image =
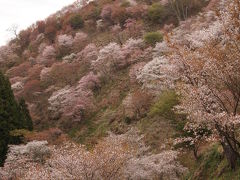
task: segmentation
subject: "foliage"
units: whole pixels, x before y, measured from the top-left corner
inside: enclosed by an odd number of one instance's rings
[[[73,37],[71,35],[63,34],[65,35],[61,35],[57,36],[57,42],[58,50],[57,55],[58,53],[57,57],[60,58],[70,53],[72,48],[73,42]]]
[[[38,22],[20,34],[21,38],[12,40],[7,47],[0,48],[0,66],[4,71],[10,69],[7,74],[11,79],[12,87],[17,98],[24,96],[31,110],[31,114],[38,129],[43,131],[27,134],[27,140],[49,140],[49,144],[61,144],[62,146],[49,146],[54,152],[52,157],[42,157],[41,152],[36,152],[35,158],[28,154],[20,155],[12,169],[17,169],[17,166],[32,167],[29,171],[24,168],[23,173],[27,172],[26,178],[47,179],[59,179],[59,177],[67,179],[74,179],[72,173],[77,179],[89,173],[84,171],[82,176],[81,165],[90,166],[90,173],[99,176],[100,170],[91,169],[101,164],[105,157],[99,158],[103,150],[107,150],[108,143],[103,144],[102,151],[98,151],[99,154],[93,154],[94,149],[88,150],[75,144],[69,148],[67,144],[62,144],[62,132],[58,129],[52,129],[49,127],[57,127],[67,131],[71,129],[70,136],[75,140],[93,146],[111,129],[116,133],[125,133],[130,126],[138,124],[145,135],[145,142],[152,147],[153,152],[158,153],[164,150],[163,154],[139,156],[135,157],[124,171],[129,179],[154,179],[168,178],[168,174],[182,173],[180,165],[176,161],[176,152],[164,152],[172,147],[172,138],[175,134],[174,125],[178,126],[178,122],[170,123],[169,119],[175,120],[175,114],[172,108],[178,100],[174,99],[171,90],[165,96],[166,89],[174,89],[181,82],[180,67],[173,64],[167,55],[172,49],[167,46],[168,37],[154,34],[144,41],[143,33],[157,30],[167,24],[171,27],[171,24],[178,25],[176,22],[177,18],[173,14],[176,10],[187,14],[180,14],[181,20],[196,12],[192,4],[199,1],[179,0],[171,7],[170,1],[146,0],[129,0],[125,1],[101,0],[88,3],[78,0],[74,4],[64,8],[43,21]],[[209,37],[210,32],[216,32],[208,27],[215,18],[212,12],[208,12],[204,9],[200,15],[179,23],[180,27],[171,29],[175,40],[194,50],[202,46]],[[190,126],[190,132],[183,138],[190,138],[189,145],[195,144],[207,138],[200,133],[200,138],[197,130]],[[115,163],[108,163],[102,176],[108,175],[114,179],[121,179],[122,175],[117,174],[117,178],[108,174],[115,167]],[[10,135],[16,137],[25,136],[21,129],[13,129]],[[26,113],[18,116],[25,117],[30,120],[29,114],[24,103],[20,109]],[[86,154],[87,164],[75,158]],[[190,33],[203,27],[205,28],[203,32]],[[152,105],[153,97],[160,96],[156,103]],[[117,144],[112,151],[117,151],[122,148]],[[114,154],[114,158],[118,159],[122,152]],[[58,162],[52,166],[51,162],[54,158]],[[20,160],[23,164],[17,165]],[[183,7],[178,6],[183,2]],[[187,7],[187,11],[181,11]],[[32,125],[26,125],[28,129]],[[144,89],[140,91],[141,85]],[[150,108],[152,113],[148,114]],[[51,129],[45,131],[46,127]],[[69,150],[69,154],[64,152]],[[80,163],[79,167],[75,167]]]
[[[197,177],[199,173],[200,175],[201,173],[201,177],[208,179],[214,179],[217,177],[222,179],[226,179],[224,177],[226,171],[229,171],[229,168],[227,167],[227,163],[224,159],[223,155],[222,154],[222,150],[219,144],[212,144],[214,145],[210,145],[210,147],[204,151],[202,155],[196,164],[193,170],[188,174],[187,179],[200,179]]]
[[[165,19],[167,15],[166,12],[165,7],[160,3],[154,3],[149,7],[147,17],[150,21],[150,22],[158,24],[164,23],[163,22]]]
[[[49,18],[46,22],[45,29],[44,33],[47,38],[50,42],[54,42],[57,32],[58,28],[58,24],[55,19],[53,19]]]
[[[93,90],[98,88],[100,85],[100,83],[97,75],[93,74],[93,72],[90,72],[89,74],[81,78],[76,87],[72,86],[74,87],[67,86],[53,93],[49,99],[48,100],[50,105],[49,109],[52,113],[54,117],[59,116],[68,117],[68,119],[70,119],[75,122],[79,122],[85,118],[87,112],[95,110],[94,109],[93,94]]]
[[[129,1],[127,0],[125,0],[121,3],[121,7],[129,7],[131,5]]]
[[[186,168],[182,167],[183,166],[176,161],[178,152],[172,151],[164,151],[164,152],[154,155],[148,156],[144,156],[139,158],[133,159],[132,158],[128,164],[127,169],[128,178],[136,180],[139,179],[177,179],[181,177],[187,170]],[[151,162],[156,162],[154,163],[149,163]]]
[[[114,23],[116,24],[120,23],[118,24],[123,25],[126,20],[127,18],[128,20],[128,16],[127,13],[126,8],[121,7],[117,6],[116,6],[112,7],[112,9],[111,18]]]
[[[46,60],[51,59],[56,57],[56,51],[54,47],[52,46],[46,46],[43,51],[42,54],[43,61],[47,61],[44,59],[48,59]]]
[[[31,117],[29,112],[28,107],[24,99],[22,97],[19,102],[20,111],[22,115],[24,120],[23,125],[24,123],[24,128],[31,131],[33,130],[33,125]]]
[[[151,108],[150,111],[150,115],[154,116],[155,115],[162,116],[170,119],[174,117],[174,113],[173,109],[179,102],[177,94],[173,91],[166,91],[162,92],[157,101]]]
[[[120,67],[125,65],[125,61],[122,54],[121,53],[121,48],[118,44],[114,43],[111,43],[106,46],[102,48],[99,52],[98,58],[97,60],[92,62],[92,66],[97,70],[103,74],[105,76],[106,76],[110,73],[108,72],[114,71]]]
[[[173,44],[170,46],[176,50],[172,52],[170,57],[173,63],[177,63],[180,68],[179,75],[181,78],[181,82],[178,87],[178,91],[183,97],[181,100],[181,105],[177,107],[179,111],[188,114],[189,121],[193,124],[192,129],[194,132],[199,128],[194,128],[197,126],[201,127],[205,124],[212,133],[210,138],[203,136],[207,140],[216,139],[221,143],[226,157],[232,169],[234,169],[239,158],[239,144],[237,132],[238,132],[239,117],[238,104],[240,96],[239,95],[239,64],[236,60],[240,54],[238,45],[239,43],[239,11],[237,10],[240,6],[238,1],[231,0],[224,2],[224,6],[216,22],[208,29],[202,30],[206,33],[198,33],[203,37],[195,48]]]
[[[65,34],[63,35],[59,35],[57,38],[57,42],[60,47],[66,48],[70,48],[72,46],[73,42],[73,37],[70,35]]]
[[[175,66],[169,63],[169,59],[165,56],[160,56],[158,57],[154,57],[152,61],[149,62],[143,67],[138,71],[136,73],[136,77],[139,83],[141,83],[143,87],[144,88],[156,93],[161,93],[161,91],[174,88],[175,84],[174,83],[177,79],[178,77],[172,73],[176,70]]]
[[[87,43],[88,35],[86,33],[82,32],[78,32],[77,34],[76,32],[73,42],[73,47],[74,45],[73,49],[77,52],[81,51],[86,45]]]
[[[126,133],[121,135],[117,135],[110,133],[109,136],[104,138],[97,143],[93,149],[87,150],[85,146],[68,142],[63,145],[57,146],[47,146],[47,141],[36,141],[30,142],[26,145],[12,146],[9,151],[8,158],[4,167],[0,169],[0,177],[7,178],[14,178],[16,177],[26,179],[32,178],[35,179],[57,179],[61,178],[68,179],[101,179],[137,179],[141,178],[150,179],[154,177],[158,178],[165,177],[172,179],[181,177],[186,172],[186,168],[182,166],[176,161],[178,152],[172,151],[166,151],[156,155],[146,154],[148,149],[142,141],[143,137],[138,134],[133,128]],[[35,154],[41,155],[39,156],[45,160],[43,162],[35,161]]]
[[[152,96],[149,94],[143,91],[137,91],[135,92],[130,94],[123,100],[124,110],[126,118],[128,118],[128,121],[132,119],[133,118],[136,120],[138,120],[146,116],[149,109],[149,107],[151,104]]]
[[[9,132],[12,130],[17,129],[28,128],[28,126],[31,122],[31,118],[28,115],[26,106],[23,106],[23,102],[19,105],[15,98],[11,89],[11,86],[9,81],[0,71],[0,119],[1,127],[0,125],[1,132],[0,137],[1,135],[0,153],[1,151],[0,158],[0,165],[3,165],[4,159],[5,161],[5,156],[7,152],[7,147],[10,140]]]
[[[157,42],[161,42],[163,39],[163,35],[159,32],[148,32],[150,33],[146,33],[144,36],[144,39],[147,44],[154,46]]]
[[[75,14],[77,15],[73,15],[71,18],[70,16],[69,23],[73,29],[79,29],[83,27],[84,25],[84,21],[81,16],[80,14]]]

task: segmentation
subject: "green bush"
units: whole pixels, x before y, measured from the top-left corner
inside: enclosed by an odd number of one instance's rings
[[[155,3],[151,5],[148,10],[147,17],[150,22],[155,23],[159,23],[159,24],[163,22],[167,16],[167,13],[164,6],[159,3]]]
[[[75,29],[79,29],[83,27],[84,25],[84,21],[81,16],[80,14],[75,14],[77,15],[73,15],[70,19],[69,22],[72,28]]]
[[[163,35],[159,32],[150,32],[144,35],[144,41],[148,44],[154,46],[157,42],[161,42],[163,39]]]
[[[173,118],[174,116],[173,107],[177,105],[179,103],[177,94],[173,91],[164,91],[160,96],[158,100],[150,109],[150,115],[153,116],[157,115],[162,116],[166,118]]]
[[[131,5],[129,1],[127,0],[125,0],[121,3],[121,7],[129,7]]]

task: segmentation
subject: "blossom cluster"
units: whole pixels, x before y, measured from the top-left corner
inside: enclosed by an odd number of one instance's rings
[[[143,136],[139,136],[138,132],[133,128],[126,133],[121,135],[117,135],[110,133],[109,136],[99,141],[92,150],[87,150],[84,145],[76,144],[68,141],[61,145],[55,146],[47,146],[47,142],[43,141],[36,141],[30,142],[26,145],[19,145],[10,147],[7,160],[3,168],[0,168],[0,178],[5,179],[10,178],[31,179],[40,179],[44,180],[51,179],[143,179],[159,178],[163,177],[168,179],[178,179],[186,172],[186,168],[185,168],[177,162],[177,152],[173,151],[165,151],[159,154],[148,154],[148,149],[143,142]],[[31,156],[36,153],[45,159],[43,161],[35,161],[33,156]]]
[[[54,117],[61,115],[65,117],[69,117],[70,119],[74,119],[74,121],[81,121],[85,114],[84,114],[88,109],[92,109],[94,107],[93,100],[93,91],[94,89],[99,87],[100,83],[98,79],[98,76],[93,74],[93,72],[90,72],[89,74],[81,78],[77,85],[72,87],[68,86],[64,87],[64,88],[54,92],[48,100],[48,101],[50,105],[49,109],[53,114]]]

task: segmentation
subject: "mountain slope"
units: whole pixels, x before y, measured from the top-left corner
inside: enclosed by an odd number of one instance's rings
[[[162,167],[141,167],[142,162],[164,159],[162,152],[170,155],[166,161],[174,164],[180,178],[186,171],[175,161],[178,157],[180,162],[192,172],[196,171],[192,178],[211,177],[204,175],[205,169],[202,174],[195,175],[203,170],[193,168],[195,164],[201,163],[201,167],[206,165],[199,161],[189,160],[189,156],[197,158],[199,151],[203,156],[204,162],[206,157],[205,141],[199,148],[195,145],[177,155],[173,152],[175,139],[187,135],[184,126],[187,120],[186,114],[180,114],[173,108],[183,102],[181,96],[175,92],[180,78],[184,71],[182,67],[172,63],[171,55],[177,52],[175,45],[179,48],[179,52],[182,52],[180,47],[186,47],[186,52],[200,49],[206,41],[221,35],[219,22],[215,12],[220,6],[218,1],[177,1],[111,0],[99,0],[84,4],[81,8],[78,2],[52,15],[44,21],[39,22],[22,32],[7,45],[0,48],[0,60],[1,68],[10,79],[15,94],[18,98],[24,97],[29,105],[35,128],[39,131],[29,135],[26,139],[48,140],[51,144],[56,142],[48,137],[55,133],[57,138],[62,138],[63,133],[76,142],[87,145],[90,149],[98,145],[99,140],[105,141],[109,131],[119,135],[127,134],[132,127],[137,128],[140,134],[144,135],[143,143],[149,147],[148,154],[127,162],[134,166],[139,167],[139,171],[147,169],[151,172],[149,176],[141,176],[137,174],[132,178],[146,177],[150,179],[155,176],[159,178],[162,172],[152,172],[152,169]],[[58,151],[49,145],[53,152]],[[53,163],[51,159],[46,158],[48,162]],[[38,133],[42,135],[37,139]],[[131,168],[128,163],[129,173]],[[32,152],[28,152],[30,158]],[[110,143],[106,139],[106,144]],[[66,147],[62,147],[64,152]]]

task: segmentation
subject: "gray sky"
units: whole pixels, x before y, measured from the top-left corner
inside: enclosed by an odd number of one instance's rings
[[[43,20],[51,14],[52,14],[61,9],[61,8],[74,2],[76,0],[0,0],[0,45],[4,45],[10,38],[10,33],[6,31],[6,30],[14,24],[17,24],[19,27],[19,29],[24,29],[26,28],[35,22],[39,20]]]

